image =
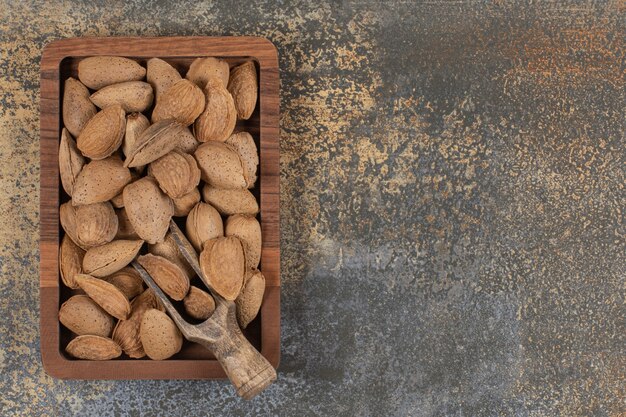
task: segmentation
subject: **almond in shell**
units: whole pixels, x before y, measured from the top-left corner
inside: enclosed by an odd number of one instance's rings
[[[149,243],[156,243],[162,241],[168,229],[170,220],[174,212],[172,200],[160,190],[155,180],[150,177],[145,177],[126,186],[123,193],[126,213],[135,231],[141,238]]]
[[[168,315],[156,309],[151,309],[146,311],[143,315],[140,328],[140,336],[141,342],[146,354],[150,359],[157,360],[163,360],[168,358],[179,352],[182,347],[183,339],[181,332],[172,320]]]
[[[82,267],[85,274],[89,274],[96,277],[105,277],[118,271],[129,264],[135,257],[141,248],[143,240],[115,240],[107,244],[89,249],[85,254]]]
[[[215,141],[225,141],[232,133],[235,127],[237,116],[234,102],[232,96],[219,80],[213,79],[209,79],[204,89],[204,94],[206,97],[206,103],[203,111],[197,119],[194,125],[194,131],[199,142]]]
[[[120,320],[127,319],[131,311],[130,303],[124,294],[114,285],[106,281],[91,276],[86,274],[78,274],[75,278],[81,288],[88,296],[108,313],[112,316]]]
[[[241,328],[245,329],[248,325],[257,315],[262,304],[265,288],[265,279],[262,273],[257,270],[249,270],[246,275],[245,282],[240,294],[235,301],[236,307],[236,313],[238,322]]]
[[[118,229],[118,219],[110,202],[104,202],[84,205],[76,207],[76,232],[77,238],[82,247],[87,247],[100,246],[113,240],[117,233]]]
[[[262,234],[260,224],[256,218],[248,215],[236,214],[227,218],[225,226],[225,236],[237,236],[242,242],[244,246],[246,259],[247,268],[252,269],[257,268],[260,262],[262,245]]]
[[[198,58],[193,61],[185,77],[203,89],[206,85],[209,79],[218,79],[225,89],[227,87],[229,78],[229,65],[226,61],[212,57],[205,58]]]
[[[200,145],[194,154],[201,172],[201,178],[206,182],[218,188],[228,189],[247,188],[248,186],[241,159],[237,151],[231,146],[224,143],[214,141],[210,141]]]
[[[186,221],[186,233],[187,237],[197,251],[201,251],[204,242],[217,237],[223,236],[223,223],[220,215],[215,208],[208,204],[200,202],[190,212]]]
[[[115,56],[96,56],[86,58],[80,61],[78,67],[78,78],[84,85],[92,89],[97,90],[109,85],[129,81],[135,81],[142,80],[146,74],[146,69],[133,60],[127,58]]]
[[[150,125],[149,120],[141,113],[131,113],[126,118],[126,129],[124,138],[122,146],[122,150],[125,156],[129,156],[131,149],[133,149],[139,137]]]
[[[119,345],[111,339],[105,337],[94,335],[81,335],[70,341],[65,350],[72,356],[79,359],[92,360],[110,360],[118,357],[121,355],[122,351]]]
[[[186,79],[181,79],[175,83],[162,94],[155,107],[152,114],[152,121],[156,122],[169,119],[173,119],[185,126],[192,124],[199,115],[203,112],[205,105],[205,100],[203,92],[198,86]]]
[[[135,239],[139,239],[138,235],[131,224],[126,211],[124,207],[115,211],[118,219],[118,231],[115,237],[117,239],[128,239],[132,240]]]
[[[137,139],[126,155],[124,166],[129,167],[140,167],[148,164],[166,154],[178,146],[184,131],[186,127],[178,123],[173,118],[155,123],[142,132]]]
[[[200,143],[194,136],[189,129],[190,128],[186,128],[182,130],[181,129],[178,140],[178,144],[175,149],[180,151],[186,153],[192,154],[196,150]]]
[[[247,61],[231,70],[228,86],[228,90],[233,97],[239,118],[245,120],[249,119],[253,112],[256,106],[258,95],[258,85],[256,69],[253,61]]]
[[[215,309],[215,302],[212,296],[205,291],[192,285],[189,292],[183,301],[186,312],[192,317],[199,320],[206,320],[212,315]]]
[[[74,140],[71,136],[68,130],[65,127],[62,131],[59,149],[59,170],[63,188],[70,197],[72,196],[73,188],[77,177],[85,163],[85,159],[84,158],[78,149]]]
[[[257,148],[253,138],[248,132],[240,132],[230,136],[226,143],[232,146],[236,150],[240,157],[244,171],[244,175],[247,183],[247,188],[252,188],[256,182],[257,178],[256,174],[259,163],[259,158]]]
[[[96,335],[106,337],[110,336],[114,326],[114,322],[113,318],[90,298],[86,295],[74,295],[61,305],[59,312],[59,321],[66,327],[74,333],[78,335]]]
[[[179,72],[172,66],[164,60],[157,58],[153,58],[147,61],[147,80],[152,86],[154,90],[157,103],[159,100],[163,93],[176,82],[182,78]]]
[[[96,108],[89,98],[90,96],[89,90],[79,81],[70,77],[65,81],[64,88],[62,116],[63,116],[63,123],[72,136],[78,137],[86,124],[97,112]]]
[[[126,125],[125,113],[123,109],[120,105],[113,105],[100,111],[87,122],[77,139],[77,146],[83,155],[94,160],[101,160],[113,154],[120,146],[124,136]]]
[[[200,171],[195,160],[191,155],[174,150],[160,158],[150,164],[148,174],[153,176],[157,181],[160,187],[166,194],[172,198],[179,198],[190,192],[197,187],[200,181]]]
[[[217,188],[207,183],[203,188],[202,195],[205,201],[217,209],[220,214],[224,215],[243,214],[254,215],[259,212],[259,207],[256,199],[252,193],[247,189],[223,189]]]
[[[204,244],[204,248],[201,253],[199,259],[200,267],[210,286],[210,288],[228,300],[235,300],[240,293],[243,283],[246,267],[246,263],[243,244],[238,238],[231,236],[208,240]]]
[[[190,192],[181,197],[173,200],[174,208],[174,216],[176,217],[187,216],[192,209],[200,200],[200,193],[197,187]]]
[[[59,211],[60,223],[66,234],[74,243],[83,249],[87,249],[81,245],[79,240],[77,237],[76,210],[76,209],[72,204],[71,200],[68,202],[64,203],[59,207]]]
[[[132,358],[141,358],[146,356],[142,346],[139,334],[140,326],[144,312],[153,308],[163,311],[163,307],[152,290],[148,289],[133,300],[131,304],[131,316],[126,320],[120,320],[114,329],[112,337],[121,347],[126,354]]]
[[[139,264],[149,273],[160,288],[169,296],[173,299],[179,301],[183,299],[189,290],[189,279],[185,272],[175,263],[163,257],[150,254],[137,257]]]
[[[158,243],[149,245],[148,248],[151,254],[165,258],[177,265],[186,275],[190,281],[196,275],[192,267],[188,263],[184,257],[180,252],[171,232],[168,232],[163,241]]]
[[[103,279],[112,284],[116,287],[130,300],[134,298],[143,292],[143,280],[137,271],[132,267],[124,267],[119,271]]]
[[[129,170],[123,166],[121,159],[116,156],[112,156],[103,160],[96,161],[92,161],[85,165],[78,175],[74,185],[72,204],[77,205],[91,204],[110,200],[120,193],[123,189],[131,180],[131,174]]]
[[[78,283],[74,280],[75,275],[82,273],[82,264],[85,253],[85,251],[75,244],[67,233],[63,238],[59,250],[59,262],[61,279],[66,286],[73,289],[79,288]]]
[[[128,113],[145,111],[152,104],[153,98],[153,91],[151,85],[142,81],[128,81],[107,86],[93,93],[90,98],[93,103],[98,107],[102,109],[115,105],[119,105]]]

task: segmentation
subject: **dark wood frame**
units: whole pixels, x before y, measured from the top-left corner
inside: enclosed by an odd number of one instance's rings
[[[59,224],[60,193],[58,163],[58,148],[61,128],[62,70],[68,59],[79,60],[84,57],[98,55],[113,55],[129,57],[140,61],[153,57],[160,57],[186,66],[194,57],[205,56],[220,57],[235,63],[244,59],[255,59],[259,72],[259,95],[258,116],[252,118],[257,123],[260,157],[260,194],[260,215],[263,242],[261,268],[266,278],[266,290],[260,316],[260,340],[261,352],[275,368],[279,365],[280,353],[280,254],[279,189],[279,79],[277,50],[268,39],[253,37],[122,37],[118,38],[76,38],[53,41],[45,47],[41,61],[40,144],[41,157],[40,238],[40,324],[42,361],[46,372],[53,377],[72,379],[210,379],[225,378],[224,372],[217,361],[204,353],[196,358],[190,357],[162,361],[138,360],[87,361],[70,359],[62,350],[58,320],[61,292],[58,264],[59,241],[62,231]]]

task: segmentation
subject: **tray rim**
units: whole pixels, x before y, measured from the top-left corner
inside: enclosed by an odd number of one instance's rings
[[[47,44],[43,51],[40,67],[40,319],[40,350],[44,369],[48,375],[63,379],[104,379],[115,380],[138,379],[222,379],[226,376],[216,359],[184,359],[160,361],[137,360],[86,361],[68,359],[61,353],[59,343],[60,327],[58,316],[60,292],[58,266],[59,228],[58,218],[59,198],[58,145],[61,124],[60,109],[60,65],[67,57],[84,57],[98,55],[114,55],[138,58],[163,57],[178,58],[206,56],[249,58],[254,59],[259,66],[259,94],[260,180],[261,184],[260,207],[263,242],[261,267],[266,277],[266,290],[261,311],[261,353],[276,369],[280,361],[280,248],[279,195],[279,84],[278,55],[276,47],[266,38],[245,36],[239,37],[174,36],[170,37],[81,37],[56,40]]]

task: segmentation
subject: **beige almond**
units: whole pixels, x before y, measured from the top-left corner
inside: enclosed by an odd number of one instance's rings
[[[119,345],[111,339],[95,335],[81,335],[70,341],[65,350],[72,356],[79,359],[90,360],[110,360],[118,357],[121,355],[122,351]]]
[[[258,84],[256,68],[253,61],[247,61],[231,70],[228,86],[228,90],[231,94],[234,100],[235,106],[237,110],[237,114],[240,119],[246,120],[250,118],[256,106],[258,95]]]
[[[262,245],[262,236],[261,227],[257,219],[253,216],[240,214],[236,214],[227,218],[225,226],[225,236],[237,236],[242,242],[244,246],[247,266],[248,269],[254,269],[258,267],[260,262]]]
[[[183,299],[189,290],[189,279],[185,272],[175,263],[161,256],[157,256],[152,254],[148,254],[137,257],[139,264],[145,269],[164,292],[173,299],[179,301]]]
[[[240,156],[233,147],[224,143],[214,141],[210,141],[200,145],[194,154],[201,172],[201,178],[207,183],[219,188],[230,189],[247,188],[248,184],[245,177],[244,170]]]
[[[126,186],[123,192],[126,212],[131,223],[137,234],[144,240],[149,243],[156,243],[162,241],[169,227],[170,220],[174,213],[174,208],[172,200],[160,190],[155,180],[150,177],[145,177]]]
[[[131,223],[129,219],[125,208],[122,208],[115,211],[118,219],[118,231],[115,237],[117,239],[128,239],[132,240],[135,239],[139,239],[138,235]]]
[[[58,316],[61,323],[71,331],[78,335],[95,335],[105,337],[109,337],[113,329],[115,323],[113,318],[90,298],[86,295],[74,295],[61,305]]]
[[[61,279],[66,286],[73,289],[79,288],[78,283],[74,280],[75,275],[82,273],[82,264],[85,253],[85,251],[75,244],[67,233],[63,238],[59,250],[59,263]]]
[[[127,319],[131,311],[130,303],[124,294],[114,285],[102,279],[96,278],[86,274],[78,274],[75,278],[81,288],[88,296],[108,313],[112,316],[120,320]]]
[[[134,148],[137,141],[140,136],[150,125],[149,120],[141,113],[132,113],[126,116],[126,129],[124,138],[122,146],[122,150],[125,156],[128,156],[133,148]]]
[[[85,164],[85,159],[78,149],[74,140],[71,136],[68,130],[65,127],[62,131],[59,149],[59,171],[63,188],[67,194],[71,197],[76,179]]]
[[[190,280],[196,276],[195,272],[179,250],[177,245],[171,232],[168,232],[163,241],[158,243],[149,245],[148,249],[151,254],[165,258],[177,265],[186,275]]]
[[[115,56],[95,56],[86,58],[80,61],[78,67],[78,78],[84,85],[92,89],[97,90],[109,85],[129,81],[135,81],[142,80],[146,74],[146,69],[131,59]]]
[[[202,90],[196,85],[185,79],[181,79],[175,83],[162,94],[155,107],[152,114],[152,119],[153,123],[164,120],[173,119],[185,126],[190,126],[203,111],[205,106],[205,99]]]
[[[157,360],[163,360],[169,358],[177,353],[181,350],[183,342],[183,338],[179,329],[168,315],[156,309],[149,309],[143,315],[140,328],[140,336],[141,342],[146,354],[150,359]]]
[[[107,202],[98,203],[83,205],[76,207],[76,236],[82,247],[91,247],[103,245],[113,240],[117,233],[118,229],[118,219],[111,203]]]
[[[246,262],[243,244],[238,238],[231,236],[208,240],[204,244],[204,248],[199,256],[200,267],[210,286],[210,288],[228,300],[235,300],[239,294],[243,284]]]
[[[230,136],[226,143],[232,146],[236,150],[240,157],[244,171],[244,175],[247,183],[247,188],[253,188],[257,180],[256,172],[257,172],[259,161],[258,151],[254,140],[250,134],[246,132],[240,132]]]
[[[94,160],[101,160],[113,154],[121,145],[124,135],[126,127],[126,121],[124,109],[119,105],[113,105],[100,111],[87,122],[77,139],[77,146],[83,155]]]
[[[245,282],[240,294],[235,301],[236,307],[236,313],[238,322],[241,328],[245,329],[252,320],[256,317],[262,304],[265,288],[265,278],[261,272],[257,270],[249,270],[246,275]]]
[[[72,205],[83,205],[108,201],[118,195],[131,180],[131,174],[129,170],[123,166],[121,159],[116,156],[112,156],[103,160],[96,161],[92,161],[85,165],[79,174],[74,185]]]
[[[200,143],[191,132],[188,127],[180,131],[179,138],[177,139],[178,143],[175,149],[185,153],[193,154],[197,148],[200,144]]]
[[[163,307],[151,289],[147,289],[133,300],[131,304],[131,316],[126,320],[120,320],[114,328],[112,337],[121,347],[126,354],[132,358],[141,358],[146,356],[142,346],[139,334],[140,327],[143,315],[148,309],[158,309],[163,311]]]
[[[124,207],[123,197],[123,193],[121,192],[114,196],[116,197],[111,198],[110,202],[114,208],[119,209]]]
[[[229,78],[229,65],[226,61],[212,57],[208,57],[206,58],[198,58],[193,61],[186,75],[187,79],[193,82],[203,90],[209,79],[218,79],[225,89],[227,87]]]
[[[132,267],[124,267],[119,271],[103,279],[112,284],[116,287],[130,300],[141,294],[143,291],[143,280],[137,271]]]
[[[126,155],[124,166],[129,167],[139,167],[146,165],[155,160],[168,153],[179,145],[181,138],[186,127],[170,119],[160,121],[152,125],[141,133]]]
[[[194,130],[196,137],[200,142],[215,141],[225,142],[232,133],[235,127],[237,115],[233,99],[227,89],[223,86],[219,80],[213,79],[209,79],[204,89],[204,95],[206,99],[204,110],[197,119],[194,125]]]
[[[89,98],[90,96],[89,90],[79,81],[70,77],[64,83],[63,107],[62,111],[63,123],[65,127],[70,132],[73,137],[78,137],[86,124],[97,112],[96,108]]]
[[[212,296],[205,291],[192,285],[189,292],[183,301],[186,312],[192,317],[199,320],[206,320],[212,315],[215,309],[215,302]]]
[[[71,200],[67,202],[60,205],[59,209],[59,213],[60,223],[67,236],[77,245],[83,249],[87,249],[81,245],[79,240],[77,237],[76,210],[76,209],[73,205]]]
[[[192,209],[200,200],[200,193],[198,188],[194,188],[191,192],[177,199],[173,199],[174,209],[174,216],[177,217],[187,216]]]
[[[200,171],[195,160],[191,155],[174,150],[153,162],[149,166],[148,174],[154,177],[163,191],[172,198],[179,198],[190,192],[197,187],[200,181]]]
[[[209,204],[200,202],[190,211],[186,221],[186,233],[187,237],[197,251],[201,251],[204,242],[211,239],[223,236],[223,224],[222,219],[218,211]]]
[[[83,271],[87,274],[97,277],[105,277],[118,271],[129,264],[135,257],[141,248],[143,240],[115,240],[109,243],[87,250],[83,259]]]
[[[220,214],[225,215],[241,214],[256,215],[259,211],[259,207],[256,199],[252,193],[247,189],[223,189],[217,188],[209,184],[205,184],[202,191],[203,199],[217,209]]]
[[[153,58],[147,61],[147,80],[152,86],[154,90],[157,103],[164,92],[176,82],[182,78],[179,72],[172,66],[164,60],[157,58]]]
[[[126,113],[139,112],[143,112],[151,106],[154,98],[151,85],[142,81],[129,81],[107,86],[97,91],[90,96],[91,101],[98,107],[102,109],[116,105],[120,105]]]

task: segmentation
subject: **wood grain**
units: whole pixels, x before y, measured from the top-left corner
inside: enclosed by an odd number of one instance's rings
[[[58,312],[61,301],[70,294],[60,286],[58,267],[59,240],[63,232],[59,224],[59,203],[64,197],[59,183],[58,150],[61,126],[60,110],[63,82],[69,76],[75,76],[78,62],[85,57],[97,55],[115,55],[128,57],[144,64],[150,57],[160,57],[175,66],[183,75],[193,59],[200,56],[212,56],[224,58],[232,66],[249,59],[255,60],[259,73],[259,104],[249,121],[238,122],[238,128],[248,130],[255,138],[260,152],[259,185],[253,192],[260,202],[260,216],[263,242],[261,264],[267,286],[260,314],[244,333],[250,341],[276,369],[280,359],[280,254],[279,189],[279,89],[278,56],[274,45],[266,39],[253,37],[180,37],[146,38],[129,37],[125,38],[77,38],[54,41],[45,47],[41,62],[41,129],[40,148],[41,152],[40,249],[40,314],[41,350],[44,367],[49,375],[60,378],[75,379],[208,379],[225,378],[225,373],[215,358],[204,348],[196,344],[186,343],[184,349],[172,359],[165,361],[135,360],[116,360],[99,362],[70,359],[63,351],[63,346],[72,335],[58,323]]]

